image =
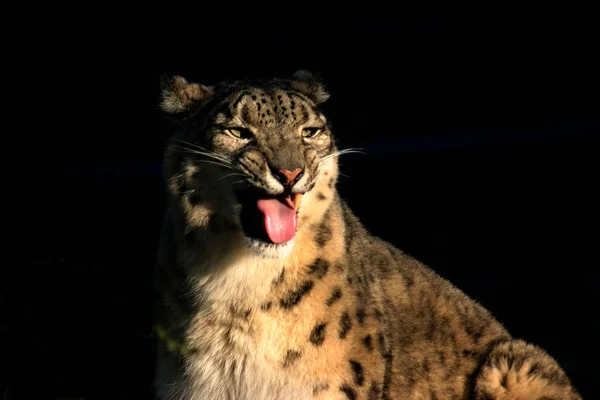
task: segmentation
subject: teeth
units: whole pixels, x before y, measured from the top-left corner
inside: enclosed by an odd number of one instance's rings
[[[292,200],[294,204],[296,210],[298,209],[301,199],[303,195],[299,193],[297,193],[292,195]]]

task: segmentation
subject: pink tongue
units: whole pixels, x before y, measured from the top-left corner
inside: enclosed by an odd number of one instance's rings
[[[288,195],[284,198],[267,198],[258,200],[257,205],[258,209],[264,214],[264,222],[266,231],[270,239],[274,243],[281,243],[289,241],[294,237],[296,230],[296,212],[293,203]]]

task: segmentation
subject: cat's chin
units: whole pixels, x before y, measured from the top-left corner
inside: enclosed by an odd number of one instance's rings
[[[293,248],[294,244],[294,238],[284,243],[277,244],[253,238],[246,236],[245,238],[250,252],[258,256],[263,258],[276,259],[283,259],[289,256]]]

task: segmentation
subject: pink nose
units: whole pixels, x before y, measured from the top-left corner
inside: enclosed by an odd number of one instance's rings
[[[290,188],[302,177],[303,173],[303,168],[298,168],[292,171],[285,169],[280,169],[278,172],[278,178],[282,183],[282,184],[288,188]]]

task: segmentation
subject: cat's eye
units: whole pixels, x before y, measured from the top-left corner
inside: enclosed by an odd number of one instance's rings
[[[233,128],[229,128],[225,129],[225,132],[236,138],[243,139],[248,139],[252,137],[252,133],[249,129],[240,127],[231,127]]]
[[[306,139],[313,138],[317,136],[321,131],[321,129],[319,128],[304,128],[302,131],[302,137]]]

